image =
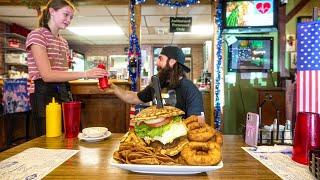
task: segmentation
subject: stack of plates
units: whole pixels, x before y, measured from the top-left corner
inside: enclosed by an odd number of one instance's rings
[[[79,133],[78,136],[79,140],[81,140],[93,142],[99,141],[103,140],[107,138],[111,135],[111,133],[107,128],[103,127],[90,127],[82,130],[82,133]]]

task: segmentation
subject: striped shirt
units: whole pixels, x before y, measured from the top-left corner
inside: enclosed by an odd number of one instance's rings
[[[43,28],[40,28],[36,29],[29,33],[26,42],[27,59],[28,67],[28,71],[30,80],[33,82],[33,80],[40,79],[41,77],[40,73],[36,64],[36,62],[34,58],[31,53],[31,45],[36,44],[34,45],[39,45],[47,49],[47,54],[51,67],[52,70],[59,71],[67,71],[68,69],[68,60],[70,56],[70,54],[68,44],[66,40],[59,35],[59,37],[55,37],[47,28]],[[35,84],[31,83],[29,89],[27,90],[31,93],[35,92],[34,91],[34,85]]]

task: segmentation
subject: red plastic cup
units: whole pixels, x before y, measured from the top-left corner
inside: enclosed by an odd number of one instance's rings
[[[294,131],[294,140],[292,159],[297,162],[306,165],[309,163],[309,151],[312,149],[316,148],[320,148],[320,119],[319,114],[308,112],[299,112],[297,118]]]
[[[65,138],[73,138],[77,137],[79,132],[80,126],[81,105],[81,102],[76,101],[72,101],[70,102],[66,102],[62,103],[63,116],[64,124],[64,128]]]
[[[108,77],[106,76],[102,77],[104,78],[99,78],[99,85],[101,89],[105,89],[109,87],[108,82]],[[105,70],[106,69],[105,65],[101,63],[102,64],[98,64],[98,68],[100,68]]]

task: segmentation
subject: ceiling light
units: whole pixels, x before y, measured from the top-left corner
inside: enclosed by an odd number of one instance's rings
[[[199,25],[197,26],[191,26],[191,32],[175,32],[173,33],[179,35],[182,34],[180,35],[186,34],[190,34],[205,35],[212,35],[213,33],[213,27],[210,25]]]
[[[160,22],[165,23],[169,23],[170,22],[170,18],[168,17],[161,17],[160,20]]]
[[[123,35],[124,33],[120,27],[118,26],[89,26],[85,27],[68,27],[67,29],[72,32],[78,35],[85,36],[94,36],[111,35]]]

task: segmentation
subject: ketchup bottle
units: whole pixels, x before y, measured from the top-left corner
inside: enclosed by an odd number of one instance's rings
[[[109,77],[105,76],[101,78],[99,78],[99,85],[101,89],[105,89],[109,87],[108,82],[108,78]],[[104,64],[100,63],[99,65],[98,63],[98,68],[104,69],[105,71],[106,68]]]

